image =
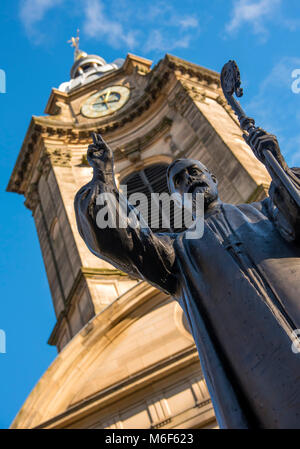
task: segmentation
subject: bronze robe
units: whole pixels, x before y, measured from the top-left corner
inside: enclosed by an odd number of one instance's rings
[[[99,208],[96,204],[96,195],[104,191],[112,191],[118,200],[119,194],[114,185],[93,181],[79,191],[75,199],[75,208],[79,232],[92,252],[128,274],[146,281],[170,295],[179,302],[185,313],[198,349],[200,361],[219,425],[223,428],[300,428],[300,355],[292,351],[292,331],[300,327],[300,248],[293,242],[287,242],[277,230],[276,210],[270,197],[258,203],[238,205],[221,204],[205,217],[203,238],[197,239],[185,239],[185,232],[174,234],[155,234],[148,228],[133,228],[129,219],[127,228],[115,229],[98,229],[95,217]],[[281,219],[281,232],[290,232],[283,229]],[[135,209],[128,204],[130,211]]]

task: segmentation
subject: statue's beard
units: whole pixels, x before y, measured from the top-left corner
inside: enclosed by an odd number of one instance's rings
[[[210,190],[212,189],[208,186],[204,187],[197,187],[193,190],[192,195],[193,211],[197,210],[196,209],[197,199],[197,193],[203,195],[204,197],[204,210],[206,210],[210,204],[216,200],[217,200],[218,196],[217,192]]]

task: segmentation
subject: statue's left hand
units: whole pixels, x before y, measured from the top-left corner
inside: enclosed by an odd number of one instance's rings
[[[287,169],[286,163],[280,151],[280,148],[276,136],[268,133],[261,128],[257,128],[247,136],[244,134],[243,136],[248,145],[250,146],[254,153],[257,158],[263,163],[265,162],[264,151],[266,150],[270,150],[279,163],[283,169]]]
[[[100,134],[94,134],[93,139],[95,143],[88,145],[87,158],[88,162],[94,169],[99,170],[103,172],[112,172],[113,166],[113,153],[110,147],[106,143]]]

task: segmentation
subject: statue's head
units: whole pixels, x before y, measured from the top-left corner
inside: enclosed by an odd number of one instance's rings
[[[167,171],[168,186],[170,193],[178,193],[182,195],[185,193],[192,193],[193,197],[198,193],[202,193],[204,196],[204,207],[205,209],[214,201],[218,199],[218,190],[217,185],[218,185],[216,177],[199,161],[190,159],[177,159],[170,164]]]

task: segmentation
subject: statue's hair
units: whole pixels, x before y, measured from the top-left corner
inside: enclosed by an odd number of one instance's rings
[[[173,166],[177,164],[176,163],[180,162],[180,161],[184,160],[182,157],[181,159],[177,159],[171,162],[168,167],[167,170],[166,174],[167,178],[169,178],[169,174]]]
[[[177,159],[171,162],[167,169],[166,175],[169,180],[169,175],[171,170],[174,166],[175,165],[179,162],[181,161],[185,161],[187,159],[185,158],[179,158],[181,159]],[[206,169],[206,170],[212,174],[213,174],[206,166],[199,161],[201,165],[203,165]]]
[[[170,183],[169,175],[171,170],[175,164],[185,159],[182,158],[181,159],[177,159],[171,162],[167,169],[166,175],[167,179],[167,183],[169,191],[170,192],[171,192]]]

